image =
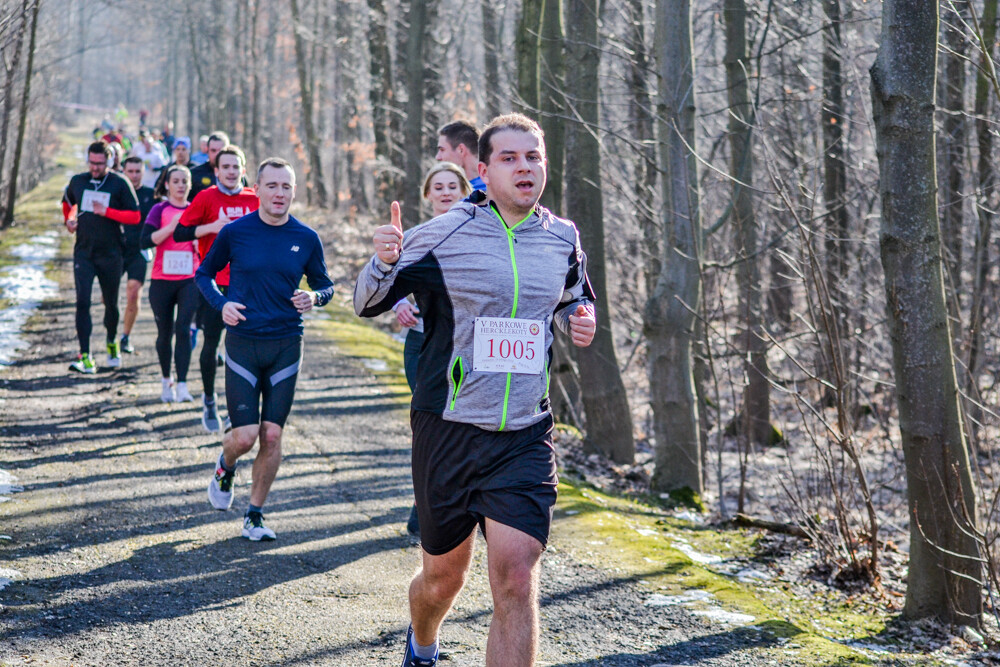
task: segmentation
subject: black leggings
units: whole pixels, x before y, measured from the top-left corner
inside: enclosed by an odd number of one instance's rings
[[[205,396],[212,397],[215,393],[215,382],[218,350],[224,329],[224,324],[221,312],[214,309],[199,291],[200,303],[197,314],[203,333],[203,346],[199,356],[200,368]],[[219,285],[219,290],[225,296],[228,290],[227,286]]]
[[[107,342],[113,342],[116,338],[119,320],[118,297],[120,281],[123,271],[123,260],[120,252],[111,252],[104,254],[92,254],[80,251],[74,251],[74,276],[76,291],[76,328],[81,353],[90,354],[90,339],[93,327],[90,313],[92,288],[94,279],[98,280],[105,308],[104,323],[107,333]]]
[[[199,303],[199,293],[192,277],[181,280],[154,279],[150,281],[148,297],[157,327],[156,349],[163,378],[170,377],[172,349],[171,338],[175,336],[174,354],[178,382],[186,382],[191,356],[190,324]]]

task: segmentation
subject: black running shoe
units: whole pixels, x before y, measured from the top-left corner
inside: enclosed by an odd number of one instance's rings
[[[135,349],[131,344],[129,335],[122,335],[120,341],[120,352],[128,354],[135,354]]]
[[[434,658],[428,659],[423,659],[413,655],[411,639],[413,634],[412,623],[408,629],[406,639],[406,650],[401,667],[434,667],[437,663],[439,654],[436,654]]]

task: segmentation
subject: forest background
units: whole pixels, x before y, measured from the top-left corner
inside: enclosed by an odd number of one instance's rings
[[[15,225],[13,201],[46,173],[58,128],[76,122],[77,114],[130,109],[125,130],[134,133],[143,107],[155,129],[173,121],[177,137],[225,130],[253,163],[271,154],[291,158],[300,177],[299,198],[362,235],[399,199],[408,225],[426,218],[419,187],[433,158],[438,126],[461,117],[482,126],[497,113],[518,109],[538,119],[546,133],[550,171],[543,204],[578,224],[598,297],[599,336],[588,350],[555,349],[551,389],[557,418],[580,428],[589,451],[610,461],[642,491],[709,509],[717,516],[804,534],[817,548],[818,568],[835,580],[879,593],[884,549],[902,549],[910,558],[904,614],[979,627],[997,589],[1000,482],[997,477],[998,325],[996,111],[1000,87],[995,71],[997,0],[928,2],[895,0],[602,0],[288,0],[128,1],[0,0],[0,223]]]

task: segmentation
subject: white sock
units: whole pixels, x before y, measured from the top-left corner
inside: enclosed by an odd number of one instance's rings
[[[415,656],[423,660],[428,660],[436,658],[439,647],[439,643],[436,639],[430,646],[420,646],[417,642],[414,634],[411,638],[411,648]]]

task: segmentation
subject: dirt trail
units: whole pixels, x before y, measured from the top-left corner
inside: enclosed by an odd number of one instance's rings
[[[346,361],[313,323],[306,329],[305,362],[285,440],[284,461],[264,511],[279,540],[254,544],[240,538],[240,519],[248,497],[249,457],[241,463],[234,510],[222,514],[208,506],[205,489],[219,448],[218,438],[202,431],[196,404],[161,404],[151,316],[145,304],[132,338],[140,355],[126,357],[123,369],[82,377],[66,371],[75,351],[70,263],[64,248],[55,268],[61,284],[59,300],[45,304],[26,328],[30,346],[15,366],[0,370],[0,468],[14,474],[25,490],[0,505],[0,556],[0,567],[21,573],[0,595],[0,665],[397,665],[407,620],[406,588],[420,553],[403,529],[410,504],[408,418],[398,399],[362,366]],[[681,606],[646,607],[649,592],[637,579],[583,565],[562,548],[558,523],[543,568],[541,665],[774,665],[773,641],[756,629],[721,626],[693,616]],[[443,631],[444,665],[482,665],[491,606],[481,549],[470,580]],[[194,394],[201,395],[196,357],[189,380]],[[102,333],[99,308],[95,308],[95,342]]]

